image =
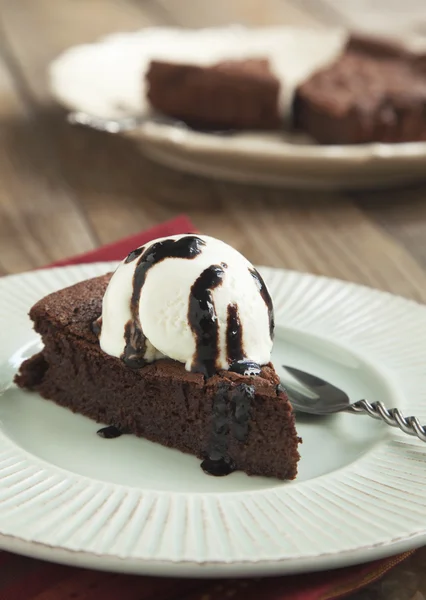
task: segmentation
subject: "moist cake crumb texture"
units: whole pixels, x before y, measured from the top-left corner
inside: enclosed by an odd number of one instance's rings
[[[223,399],[224,442],[227,446],[227,454],[234,467],[252,475],[260,475],[293,480],[297,472],[299,438],[296,432],[293,412],[285,392],[280,389],[278,377],[271,364],[263,366],[258,376],[243,375],[223,370],[207,380],[201,373],[188,372],[182,363],[168,359],[159,360],[140,369],[130,369],[118,358],[105,354],[100,348],[91,324],[101,315],[103,296],[112,274],[107,274],[56,292],[39,301],[29,312],[36,330],[42,336],[44,347],[42,352],[24,362],[15,380],[20,387],[36,391],[44,397],[100,423],[112,425],[166,446],[193,454],[203,460],[211,459],[214,428],[215,399],[219,390],[228,385],[229,391]],[[242,385],[252,388],[249,430],[243,443],[234,434],[236,429],[246,426],[235,418],[238,403],[233,390]]]

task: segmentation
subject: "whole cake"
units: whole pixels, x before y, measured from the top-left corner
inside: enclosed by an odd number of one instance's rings
[[[354,144],[376,142],[394,143],[426,140],[426,78],[421,57],[413,55],[397,44],[373,38],[351,37],[342,55],[332,64],[318,71],[301,84],[296,91],[294,103],[294,119],[296,127],[323,144]]]
[[[33,306],[30,316],[44,343],[44,350],[23,363],[15,379],[18,385],[108,426],[100,431],[106,438],[128,432],[202,458],[202,468],[209,474],[224,475],[238,469],[250,474],[292,479],[297,473],[299,439],[296,432],[292,408],[270,361],[274,327],[273,305],[266,286],[260,275],[242,255],[224,243],[209,237],[188,234],[158,239],[131,252],[114,273],[87,280],[49,295]]]
[[[156,61],[151,62],[146,77],[148,88],[148,100],[155,109],[173,118],[181,120],[196,128],[219,129],[278,129],[283,122],[279,110],[279,98],[280,84],[278,79],[271,71],[268,59],[227,60],[212,66],[203,66]]]

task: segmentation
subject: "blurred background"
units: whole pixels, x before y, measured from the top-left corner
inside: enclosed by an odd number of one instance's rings
[[[0,275],[28,270],[74,254],[81,253],[153,225],[181,213],[187,213],[197,228],[235,245],[254,262],[302,270],[353,280],[421,299],[426,298],[426,277],[423,268],[426,263],[426,202],[424,186],[356,192],[280,189],[232,183],[179,173],[143,158],[134,141],[68,125],[65,111],[50,97],[46,73],[49,63],[63,51],[76,44],[88,43],[113,32],[133,31],[148,26],[202,27],[238,23],[254,26],[291,25],[324,28],[337,26],[409,36],[426,34],[426,2],[418,0],[197,0],[0,0]]]

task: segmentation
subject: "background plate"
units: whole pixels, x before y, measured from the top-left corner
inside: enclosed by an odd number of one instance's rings
[[[296,426],[304,439],[299,479],[291,483],[236,473],[224,478],[210,478],[201,471],[198,459],[131,436],[106,441],[96,436],[97,424],[32,394],[17,390],[10,381],[23,358],[32,354],[39,344],[26,314],[30,305],[47,293],[109,269],[114,265],[103,263],[46,270],[0,279],[0,327],[3,335],[0,351],[0,545],[10,550],[73,564],[138,573],[190,576],[209,576],[287,573],[336,567],[367,561],[426,543],[426,450],[423,443],[366,417],[345,414],[325,418],[299,417]],[[426,350],[423,342],[426,331],[426,308],[403,299],[347,283],[275,269],[261,268],[275,301],[277,330],[273,359],[278,371],[283,362],[312,371],[344,388],[354,399],[364,396],[402,407],[408,413],[416,413],[426,423]]]
[[[149,108],[145,99],[144,74],[151,58],[204,64],[211,64],[223,59],[256,56],[267,56],[279,78],[284,82],[280,99],[284,115],[288,115],[295,86],[312,72],[337,56],[348,35],[343,29],[308,29],[281,27],[247,29],[239,26],[232,27],[191,30],[167,28],[148,28],[138,32],[115,34],[95,43],[72,48],[61,55],[50,66],[49,75],[52,94],[68,108],[101,117],[117,118],[134,115],[149,115]],[[247,182],[301,187],[330,188],[336,187],[359,188],[400,184],[425,178],[426,142],[395,144],[371,144],[351,146],[320,146],[303,137],[282,133],[244,133],[222,136],[197,132],[190,129],[151,121],[129,134],[141,143],[141,150],[153,159],[178,169],[209,176]],[[413,50],[426,51],[425,38],[412,36],[405,41]]]

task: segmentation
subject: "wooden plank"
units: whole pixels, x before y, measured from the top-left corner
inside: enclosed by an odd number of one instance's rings
[[[139,188],[140,176],[136,177],[138,183],[132,183],[131,204],[127,203],[122,193],[122,185],[129,187],[125,174],[127,161],[135,161],[139,154],[133,151],[131,158],[128,151],[122,152],[122,146],[129,147],[127,143],[94,133],[75,129],[66,124],[64,111],[52,104],[47,87],[46,70],[48,63],[64,49],[74,44],[94,41],[97,37],[119,30],[132,30],[154,23],[153,19],[131,4],[120,4],[111,0],[94,0],[89,3],[78,3],[78,10],[73,0],[41,0],[36,3],[26,0],[19,3],[8,0],[1,0],[0,5],[5,34],[17,63],[17,74],[20,78],[22,90],[35,115],[38,126],[42,130],[45,141],[56,157],[58,174],[63,179],[62,188],[73,189],[100,242],[107,242],[153,223],[155,219],[150,213],[151,206],[149,202],[144,203],[143,186]],[[58,257],[71,253],[65,249]],[[78,251],[83,251],[86,246],[81,246]],[[36,174],[29,170],[31,177]],[[121,218],[116,218],[118,210]]]
[[[404,189],[392,189],[353,195],[356,202],[369,217],[373,219],[405,246],[424,268],[426,268],[426,185],[421,185]]]
[[[168,178],[166,174],[157,175],[156,167],[143,158],[136,143],[124,138],[99,133],[80,128],[71,128],[66,123],[62,111],[52,112],[52,139],[58,149],[58,155],[68,180],[81,198],[87,212],[102,242],[106,243],[148,227],[172,216],[180,211],[162,205],[156,201],[157,183],[160,189],[161,184],[156,177]]]
[[[170,22],[186,27],[193,27],[220,26],[232,23],[239,23],[252,26],[266,26],[283,24],[297,26],[317,26],[321,23],[310,13],[299,6],[297,2],[292,2],[285,0],[232,0],[216,0],[212,2],[208,0],[160,0],[156,0],[157,5],[161,7],[170,17]]]
[[[64,188],[61,181],[56,176],[53,157],[45,146],[39,126],[17,90],[9,69],[1,55],[0,47],[0,232],[0,269],[4,272],[12,272],[24,270],[51,261],[64,255],[92,248],[96,243],[91,231],[72,198],[72,193]]]

